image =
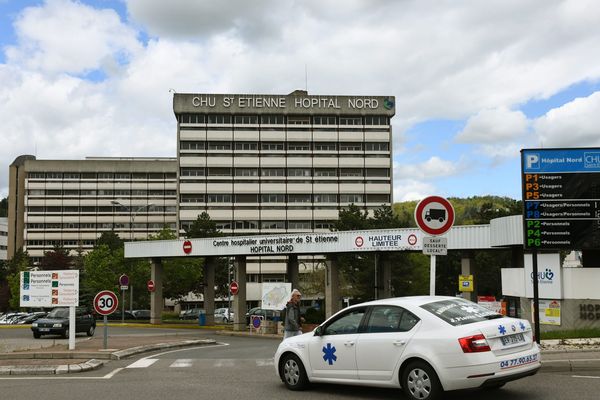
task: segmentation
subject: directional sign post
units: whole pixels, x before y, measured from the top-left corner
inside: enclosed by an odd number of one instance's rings
[[[447,199],[439,196],[429,196],[420,201],[415,208],[415,220],[419,228],[427,234],[434,236],[443,235],[453,226],[455,214],[453,207]],[[445,254],[447,247],[447,238],[423,237],[423,252],[430,255],[430,295],[435,295],[436,254]]]
[[[118,305],[118,297],[111,291],[105,290],[98,293],[95,297],[93,303],[95,311],[99,314],[104,316],[104,338],[103,342],[104,346],[104,349],[107,349],[108,325],[107,316],[113,313],[117,309]]]

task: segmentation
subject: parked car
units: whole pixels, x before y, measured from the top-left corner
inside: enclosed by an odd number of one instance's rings
[[[41,318],[45,317],[48,313],[44,311],[40,311],[38,312],[34,312],[30,313],[14,322],[14,323],[19,324],[30,324],[36,321]]]
[[[149,310],[133,310],[131,312],[136,320],[149,320],[151,317],[151,311]]]
[[[17,320],[28,315],[27,313],[21,312],[9,312],[0,317],[0,324],[6,325],[13,324],[13,321]]]
[[[215,322],[228,323],[233,321],[234,317],[234,313],[228,308],[219,308],[215,310],[215,313],[214,318]]]
[[[32,323],[31,328],[34,338],[39,338],[43,335],[60,335],[64,338],[69,338],[69,309],[65,307],[59,307],[53,309],[44,317]],[[84,332],[89,336],[93,336],[96,328],[96,321],[93,315],[84,307],[77,307],[75,318],[75,333]]]
[[[192,308],[187,310],[186,310],[181,313],[179,318],[183,320],[198,320],[199,318],[200,313],[205,313],[205,310],[201,308]]]
[[[111,314],[107,316],[107,319],[111,321],[119,321],[123,320],[122,314],[122,310],[117,310]],[[125,310],[124,315],[124,320],[134,320],[136,319],[133,313],[127,310]]]
[[[279,346],[274,357],[276,373],[290,390],[304,389],[311,382],[344,383],[402,388],[409,399],[433,400],[442,396],[444,391],[482,387],[497,388],[510,381],[536,374],[541,367],[539,346],[534,341],[531,325],[527,320],[504,317],[477,304],[460,298],[439,296],[422,296],[387,299],[359,304],[346,308],[331,317],[311,332],[286,339]]]
[[[262,316],[264,319],[269,320],[274,320],[277,316],[278,318],[278,314],[279,313],[274,310],[269,310],[263,309],[259,307],[256,307],[251,309],[247,312],[245,316],[246,318],[246,325],[250,325],[250,317],[253,315]]]

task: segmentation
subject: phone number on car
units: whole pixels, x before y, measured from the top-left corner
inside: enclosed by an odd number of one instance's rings
[[[517,358],[500,362],[500,365],[501,369],[506,369],[520,366],[536,362],[538,361],[538,354],[533,354],[535,355],[531,355]]]

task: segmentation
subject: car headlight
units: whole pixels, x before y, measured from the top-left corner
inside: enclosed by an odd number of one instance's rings
[[[54,326],[52,327],[56,328],[60,328],[62,327],[62,323],[56,323],[52,325]]]
[[[38,327],[38,323],[37,322],[33,322],[32,325],[32,327]]]

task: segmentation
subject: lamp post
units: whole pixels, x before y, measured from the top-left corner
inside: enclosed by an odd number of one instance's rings
[[[118,206],[126,210],[130,215],[130,240],[133,241],[133,226],[134,220],[138,212],[142,211],[143,209],[148,208],[148,209],[153,206],[154,206],[154,203],[149,203],[145,205],[138,207],[132,214],[132,211],[130,207],[124,205],[118,201],[116,200],[111,200],[110,204]]]

